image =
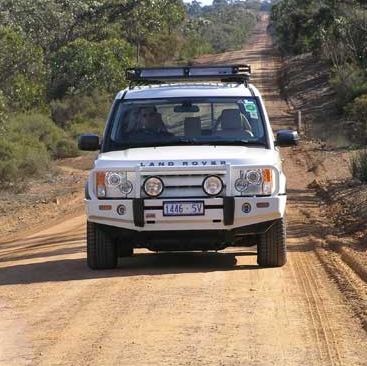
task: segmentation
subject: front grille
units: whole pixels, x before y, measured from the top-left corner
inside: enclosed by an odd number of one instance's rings
[[[141,177],[142,186],[147,178],[152,176],[156,176],[162,179],[165,188],[159,198],[167,198],[204,197],[208,197],[203,190],[202,187],[203,182],[206,177],[213,174],[203,174],[202,172],[198,174],[186,174],[174,175],[156,174],[158,175],[150,174],[143,174]],[[225,174],[214,174],[217,176],[221,178],[224,187],[222,191],[218,196],[221,197],[225,196]],[[141,197],[146,198],[150,198],[145,193],[143,189],[141,189]]]

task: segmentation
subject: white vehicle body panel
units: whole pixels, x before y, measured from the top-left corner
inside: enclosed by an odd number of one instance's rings
[[[138,165],[143,166],[148,166],[160,162],[174,162],[174,166],[182,166],[183,161],[190,162],[196,162],[195,165],[199,165],[208,166],[204,162],[218,162],[225,161],[233,165],[250,165],[279,164],[280,160],[279,153],[275,150],[271,150],[262,148],[239,146],[167,146],[159,147],[137,148],[120,151],[116,151],[99,154],[98,158],[95,163],[95,167],[108,167],[112,166],[121,167],[129,167]],[[154,156],[154,159],[149,158]],[[221,165],[219,163],[214,165]]]

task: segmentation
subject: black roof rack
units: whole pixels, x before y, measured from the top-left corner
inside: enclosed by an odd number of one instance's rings
[[[240,64],[238,65],[227,65],[197,66],[175,67],[163,67],[141,68],[138,67],[126,69],[126,80],[130,81],[130,89],[137,85],[163,84],[169,82],[194,81],[215,81],[237,83],[243,83],[247,86],[251,73],[251,65]]]

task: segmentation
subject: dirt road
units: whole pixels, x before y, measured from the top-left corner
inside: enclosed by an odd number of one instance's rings
[[[119,268],[112,271],[90,271],[85,264],[85,218],[81,216],[47,229],[34,235],[0,244],[0,366],[43,365],[140,365],[239,365],[367,365],[366,334],[345,298],[327,273],[314,251],[313,233],[317,227],[317,217],[312,217],[318,208],[318,200],[305,188],[313,178],[311,173],[307,173],[300,151],[289,149],[284,152],[290,198],[288,209],[288,240],[289,254],[287,266],[279,269],[260,269],[256,264],[256,253],[252,250],[239,250],[229,249],[220,253],[154,254],[142,250],[134,258],[121,260]],[[287,104],[280,98],[276,76],[280,60],[266,31],[267,18],[263,17],[256,30],[248,47],[242,51],[204,57],[200,61],[235,62],[251,62],[256,76],[254,82],[264,94],[269,113],[276,128],[292,125]]]

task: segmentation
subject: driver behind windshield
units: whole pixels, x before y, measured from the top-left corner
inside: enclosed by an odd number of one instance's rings
[[[136,126],[134,130],[130,132],[130,137],[132,136],[136,138],[143,137],[147,135],[158,135],[162,136],[163,135],[167,136],[168,135],[172,136],[168,131],[162,119],[162,115],[156,111],[156,107],[145,107],[141,108],[137,117]]]

